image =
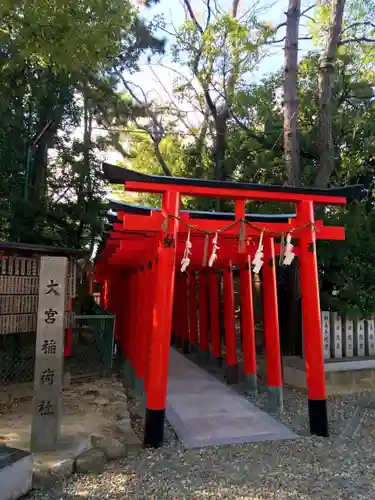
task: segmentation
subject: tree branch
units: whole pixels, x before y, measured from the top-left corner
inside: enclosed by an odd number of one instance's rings
[[[310,17],[305,14],[314,8],[315,8],[316,4],[313,4],[305,9],[305,10],[301,12],[300,17],[304,17],[303,16],[308,18]],[[280,28],[288,26],[286,21],[277,25],[274,29],[275,32],[279,30]],[[287,12],[285,12],[286,17],[287,16]],[[313,20],[313,18],[309,18],[312,20]],[[281,41],[283,41],[282,39]]]
[[[161,166],[165,175],[171,177],[173,177],[172,171],[169,168],[166,163],[164,158],[161,153],[159,146],[159,143],[158,143],[154,141],[154,149],[155,155]]]
[[[339,46],[351,43],[375,43],[375,39],[366,37],[355,37],[348,39],[339,41],[338,44]]]
[[[152,67],[150,67],[151,71],[156,79],[158,83],[166,94],[168,98],[170,104],[173,106],[175,114],[177,117],[186,128],[186,129],[191,131],[192,127],[187,120],[185,120],[179,107],[175,102],[173,95],[168,91],[164,84],[158,76]]]
[[[280,39],[276,40],[272,40],[268,42],[263,42],[267,45],[271,45],[271,44],[284,42],[286,38],[286,36],[285,36]],[[303,37],[299,37],[298,40],[312,40],[312,36],[301,36]]]
[[[199,23],[194,13],[191,5],[189,0],[183,0],[184,2],[184,4],[188,11],[191,19],[193,21],[197,28],[200,32],[202,35],[204,32],[204,31],[202,27]]]
[[[142,88],[138,85],[132,83],[135,87],[139,88],[143,95],[144,101],[146,105],[146,113],[152,122],[155,129],[153,132],[149,127],[141,125],[135,117],[132,118],[135,124],[138,128],[147,132],[153,142],[154,151],[157,159],[163,171],[166,176],[173,177],[173,175],[171,171],[167,165],[161,153],[159,145],[164,135],[164,128],[160,122],[150,108],[150,104],[148,100],[147,95]],[[128,82],[125,79],[121,73],[119,76],[124,86],[129,92],[132,97],[141,105],[142,102],[135,93]]]
[[[364,21],[366,22],[357,22],[350,25],[346,27],[342,30],[342,33],[346,33],[345,32],[358,27],[365,27],[365,26],[374,28],[375,30],[375,23],[368,21]]]
[[[211,20],[212,11],[211,9],[210,0],[208,0],[206,1],[207,11],[207,16],[205,30],[208,28]]]
[[[273,143],[269,141],[265,135],[259,134],[253,131],[243,123],[241,121],[231,109],[230,112],[231,116],[237,125],[251,138],[257,141],[260,145],[266,149],[273,149],[280,152],[282,155],[284,152],[284,148],[282,144]],[[301,148],[300,152],[301,156],[309,160],[317,160],[318,158],[317,156]],[[279,137],[281,138],[282,133]]]

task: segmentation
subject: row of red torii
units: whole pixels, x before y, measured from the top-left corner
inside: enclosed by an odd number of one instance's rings
[[[324,225],[314,219],[314,204],[332,205],[345,204],[348,197],[359,197],[362,187],[356,186],[324,190],[153,176],[139,173],[104,163],[104,174],[111,184],[123,184],[128,192],[162,194],[161,210],[117,204],[117,217],[96,258],[95,281],[102,283],[101,304],[116,315],[116,340],[124,365],[125,376],[145,398],[144,445],[157,447],[163,444],[170,344],[172,340],[186,351],[195,349],[215,359],[222,359],[222,343],[219,319],[219,274],[223,275],[224,327],[225,363],[228,383],[236,383],[238,375],[233,278],[233,266],[240,269],[241,331],[245,381],[251,394],[257,391],[257,373],[252,286],[252,271],[261,272],[263,285],[264,329],[266,360],[266,379],[270,410],[282,409],[282,373],[279,331],[275,256],[281,253],[284,263],[289,264],[295,254],[299,257],[302,306],[302,321],[307,382],[310,431],[315,435],[328,436],[328,424],[320,310],[316,244],[317,239],[345,240],[344,228]],[[181,196],[223,198],[235,200],[235,214],[181,211]],[[297,212],[290,216],[250,216],[245,213],[245,200],[294,203]],[[198,304],[196,298],[197,280],[199,293]]]

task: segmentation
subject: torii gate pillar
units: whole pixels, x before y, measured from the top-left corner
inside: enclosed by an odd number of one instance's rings
[[[323,348],[323,342],[321,329],[320,305],[317,261],[316,252],[316,238],[314,226],[314,209],[313,202],[303,201],[297,205],[297,217],[299,222],[307,225],[299,241],[300,276],[302,303],[302,313],[304,344],[308,397],[308,405],[310,429],[311,433],[319,436],[328,437],[328,423],[325,378]]]
[[[163,443],[164,437],[165,414],[167,395],[167,385],[170,349],[175,272],[176,250],[176,242],[179,224],[177,219],[170,217],[166,231],[160,231],[156,269],[156,281],[152,328],[150,343],[146,405],[144,440],[145,446],[160,447]],[[179,217],[180,196],[178,192],[168,192],[163,193],[162,212],[164,217],[170,216]]]

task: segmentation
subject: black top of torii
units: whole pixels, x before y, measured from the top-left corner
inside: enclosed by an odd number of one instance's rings
[[[211,196],[225,197],[226,193],[236,191],[237,196],[241,198],[241,192],[251,192],[253,199],[273,200],[293,202],[303,198],[309,196],[314,203],[333,204],[342,204],[344,198],[348,201],[361,198],[363,191],[363,185],[356,185],[325,189],[302,187],[278,186],[238,182],[162,176],[145,174],[107,163],[103,163],[103,169],[104,175],[111,184],[140,184],[147,185],[147,192],[159,193],[169,189],[178,189],[183,195],[186,192],[202,196],[204,194],[210,193]]]

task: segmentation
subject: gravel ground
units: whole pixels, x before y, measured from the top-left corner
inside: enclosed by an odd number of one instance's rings
[[[374,425],[375,407],[375,394],[370,393],[330,398],[329,409],[331,428],[331,439],[324,439],[308,436],[307,403],[306,394],[298,390],[286,388],[284,392],[284,414],[275,417],[292,428],[302,437],[298,440],[184,450],[169,427],[167,431],[167,442],[162,450],[143,450],[137,455],[109,465],[103,474],[90,476],[76,476],[48,491],[34,491],[27,500],[55,500],[144,499],[171,500],[189,499],[284,500],[329,499],[334,500],[375,499],[375,429]],[[266,397],[263,389],[255,402],[261,407],[266,408]]]

